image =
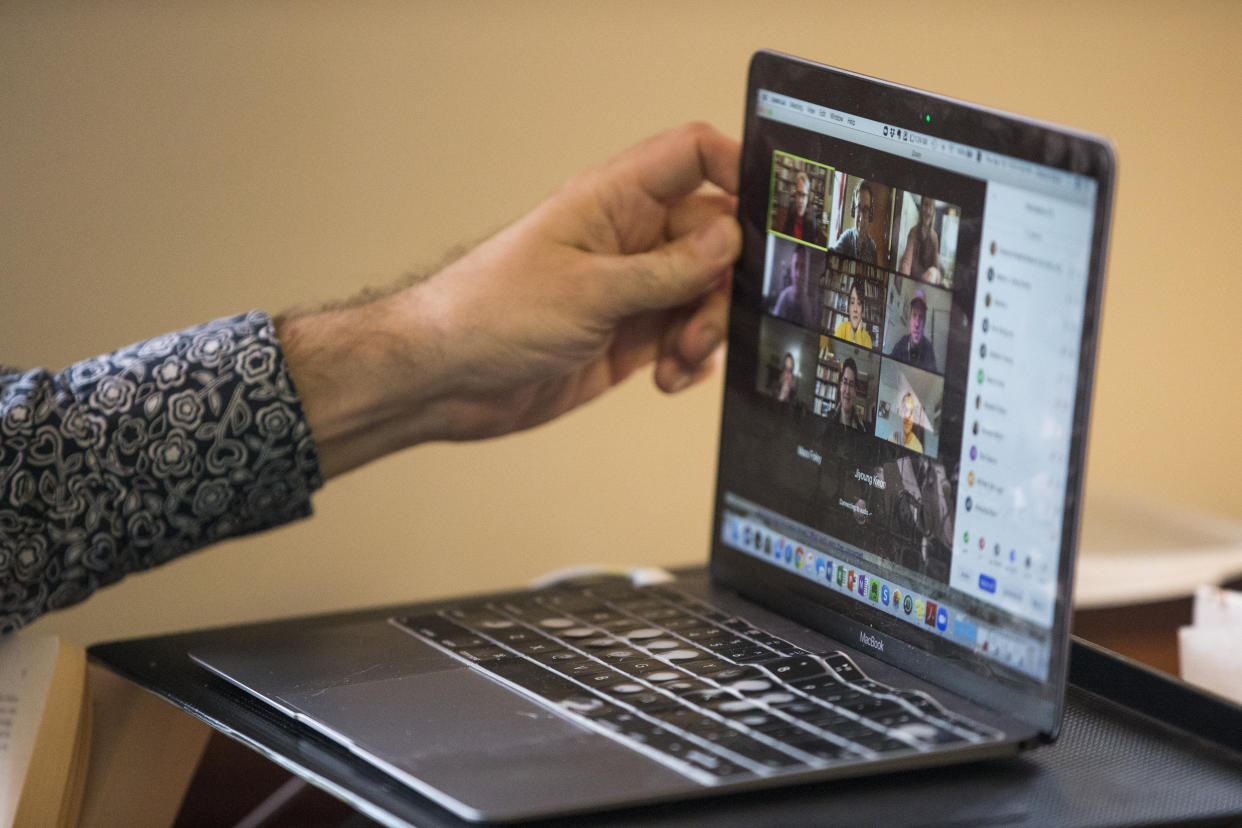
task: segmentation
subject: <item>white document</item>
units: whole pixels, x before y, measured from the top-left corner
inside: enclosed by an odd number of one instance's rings
[[[0,639],[0,827],[12,825],[44,712],[59,653],[59,639],[53,636],[33,636],[13,634]]]
[[[1179,656],[1181,677],[1187,681],[1235,702],[1242,703],[1242,602],[1242,593],[1202,585],[1196,590],[1192,625],[1179,629]]]

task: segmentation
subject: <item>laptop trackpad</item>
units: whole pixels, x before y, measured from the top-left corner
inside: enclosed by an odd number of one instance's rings
[[[464,667],[333,688],[285,702],[298,711],[295,715],[446,807],[473,818],[533,816],[546,811],[551,801],[568,810],[668,795],[685,787],[686,780],[668,768],[587,729],[574,724],[463,666]]]
[[[579,738],[590,733],[464,666],[444,670],[326,688],[313,693],[280,695],[288,707],[304,715],[307,724],[330,731],[337,740],[366,748],[393,762],[418,757],[440,757],[462,753],[505,751],[551,740]],[[478,744],[464,745],[463,734],[487,734]]]
[[[209,669],[275,705],[448,808],[474,818],[530,816],[546,813],[549,801],[569,810],[632,801],[685,789],[686,778],[650,758],[569,721],[387,623],[373,622],[304,631],[300,635],[260,634],[224,645],[196,648],[191,657]]]
[[[463,749],[461,733],[488,733],[492,747],[525,746],[534,741],[577,737],[589,732],[501,685],[390,624],[375,621],[327,628],[251,636],[243,640],[195,650],[191,657],[227,679],[293,713],[297,718],[344,744],[368,747],[390,758],[452,754]]]

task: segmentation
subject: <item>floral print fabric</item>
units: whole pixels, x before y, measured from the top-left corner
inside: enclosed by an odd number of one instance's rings
[[[309,494],[322,485],[317,453],[267,314],[256,311],[148,340],[74,365],[56,375],[40,370],[0,374],[0,634],[12,631],[45,612],[71,605],[131,572],[149,568],[210,543],[275,526],[311,514]]]

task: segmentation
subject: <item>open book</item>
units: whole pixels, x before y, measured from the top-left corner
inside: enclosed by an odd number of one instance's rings
[[[0,639],[0,826],[76,826],[84,792],[90,737],[90,706],[87,692],[85,650],[56,636],[13,634]]]

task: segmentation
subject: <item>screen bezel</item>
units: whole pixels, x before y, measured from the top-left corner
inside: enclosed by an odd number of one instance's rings
[[[1092,388],[1097,351],[1115,163],[1114,153],[1106,139],[768,51],[754,54],[749,72],[743,140],[739,219],[743,219],[769,198],[765,166],[752,157],[762,142],[758,140],[757,92],[763,89],[925,134],[1093,178],[1097,188],[1068,462],[1050,663],[1047,681],[990,678],[982,659],[964,659],[961,665],[884,633],[890,641],[883,654],[871,654],[984,705],[1005,711],[1038,728],[1048,740],[1058,734],[1067,675],[1074,564],[1080,522]],[[867,613],[877,612],[723,544],[720,535],[724,509],[724,474],[717,477],[710,571],[719,582],[849,644],[863,632],[875,633]],[[722,451],[731,389],[749,384],[752,378],[738,375],[742,368],[732,346],[739,339],[731,321],[722,423]],[[744,252],[734,279],[735,303],[748,256]],[[747,234],[745,245],[759,242]]]

